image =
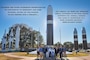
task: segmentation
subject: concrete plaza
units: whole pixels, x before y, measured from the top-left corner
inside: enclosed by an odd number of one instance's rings
[[[4,55],[11,57],[22,58],[19,60],[34,60],[38,58],[36,57],[31,57],[21,56],[17,56],[12,53],[4,53]],[[90,54],[89,56],[85,56],[79,57],[80,56],[76,57],[67,57],[67,60],[90,60]],[[59,58],[58,60],[60,60]]]

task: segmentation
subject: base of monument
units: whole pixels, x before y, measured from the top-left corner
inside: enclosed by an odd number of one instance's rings
[[[66,58],[59,59],[61,58],[52,58],[48,57],[50,58],[38,59],[34,59],[37,60],[70,60]]]
[[[8,50],[1,50],[0,52],[4,53],[5,52]]]
[[[42,59],[44,60],[56,60],[56,57],[46,57],[44,58]]]
[[[46,45],[46,47],[55,47],[52,45]]]
[[[17,49],[8,49],[6,50],[0,50],[1,53],[13,52],[19,52],[21,50]]]

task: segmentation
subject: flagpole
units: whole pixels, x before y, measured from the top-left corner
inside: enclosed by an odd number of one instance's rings
[[[60,32],[60,45],[61,43],[61,28],[59,32]]]
[[[39,47],[39,43],[40,37],[39,39],[40,33],[40,29],[39,27],[38,39],[38,45]]]

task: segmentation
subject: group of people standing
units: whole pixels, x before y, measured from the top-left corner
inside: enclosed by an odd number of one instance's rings
[[[66,50],[65,46],[60,45],[58,46],[47,46],[39,45],[37,49],[37,57],[40,57],[40,59],[52,57],[50,58],[55,57],[56,59],[59,53],[60,59],[62,59],[62,57],[66,57]]]

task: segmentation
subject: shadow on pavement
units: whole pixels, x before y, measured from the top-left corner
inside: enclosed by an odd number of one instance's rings
[[[68,59],[57,59],[48,58],[44,59],[34,59],[37,60],[70,60]]]

